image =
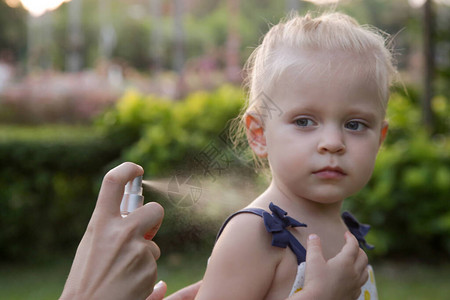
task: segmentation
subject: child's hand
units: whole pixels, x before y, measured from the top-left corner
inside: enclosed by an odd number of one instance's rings
[[[143,168],[131,163],[125,163],[107,173],[103,181],[96,206],[85,234],[77,250],[75,258],[62,295],[60,299],[145,299],[152,291],[156,276],[156,261],[160,255],[160,251],[158,247],[151,239],[156,233],[162,221],[163,215],[163,209],[158,203],[149,203],[133,212],[124,219],[120,214],[120,205],[126,183],[134,178],[143,174]]]
[[[368,258],[364,251],[360,249],[356,239],[351,233],[346,232],[345,237],[346,243],[340,252],[333,258],[326,261],[323,257],[321,245],[318,235],[310,235],[307,245],[307,255],[306,260],[305,283],[304,288],[302,292],[297,294],[301,297],[294,296],[289,299],[324,299],[353,300],[358,298],[361,292],[361,287],[368,279],[368,273],[367,269],[368,263]]]

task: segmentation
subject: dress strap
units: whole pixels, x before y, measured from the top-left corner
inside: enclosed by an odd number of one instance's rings
[[[287,246],[296,254],[298,265],[306,260],[306,250],[295,237],[287,228],[290,227],[306,227],[307,225],[299,222],[287,215],[287,212],[270,202],[269,209],[271,210],[272,214],[271,214],[263,209],[257,208],[247,208],[234,213],[228,217],[220,229],[216,239],[217,240],[230,220],[235,216],[242,213],[251,213],[259,216],[263,218],[266,229],[269,233],[272,233],[272,245],[277,247],[286,248]]]
[[[272,234],[272,246],[283,248],[289,247],[295,254],[299,265],[306,260],[306,250],[303,246],[287,228],[292,227],[307,227],[307,225],[299,222],[291,217],[287,216],[287,212],[272,203],[269,204],[270,213],[260,208],[246,208],[238,211],[229,216],[225,221],[219,231],[216,238],[216,242],[230,220],[238,214],[249,213],[262,217],[267,231]],[[370,229],[369,225],[360,223],[353,215],[348,212],[345,212],[341,215],[343,220],[349,230],[357,239],[361,248],[365,248],[370,250],[374,248],[373,246],[368,244],[364,238]]]
[[[371,228],[370,225],[360,223],[352,214],[346,211],[342,214],[342,218],[347,227],[351,233],[355,236],[359,243],[359,246],[364,249],[364,248],[368,250],[373,250],[375,247],[371,245],[366,242],[365,237]]]
[[[216,237],[216,242],[222,233],[224,229],[229,222],[232,218],[239,214],[245,213],[249,213],[257,215],[261,217],[264,215],[262,214],[266,211],[264,209],[256,208],[247,208],[240,210],[230,215],[224,222],[219,230],[219,231]]]

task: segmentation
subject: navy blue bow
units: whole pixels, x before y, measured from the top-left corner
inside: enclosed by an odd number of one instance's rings
[[[367,243],[364,237],[366,236],[370,229],[370,225],[364,224],[359,223],[355,217],[351,214],[349,212],[345,212],[342,214],[342,218],[344,222],[350,231],[356,238],[358,241],[361,248],[365,248],[369,250],[375,249],[373,248],[375,247]]]
[[[289,245],[292,238],[295,239],[292,235],[286,228],[289,227],[307,227],[307,225],[299,222],[291,217],[287,216],[287,212],[270,202],[269,208],[273,214],[266,212],[263,213],[263,218],[265,226],[268,232],[272,233],[272,245],[278,247],[285,248]]]

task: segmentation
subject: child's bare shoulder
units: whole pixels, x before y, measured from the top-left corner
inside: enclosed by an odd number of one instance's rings
[[[240,213],[231,218],[226,225],[219,238],[216,245],[219,246],[230,244],[230,247],[237,246],[241,248],[253,249],[259,251],[266,249],[271,250],[275,247],[271,247],[271,234],[268,233],[264,225],[263,219],[258,215],[250,213]]]
[[[235,300],[263,299],[272,283],[278,265],[282,258],[283,249],[271,246],[271,237],[265,228],[263,220],[260,216],[249,213],[241,213],[236,215],[227,223],[218,240],[211,255],[205,275],[203,285],[199,292],[198,299],[237,299]]]

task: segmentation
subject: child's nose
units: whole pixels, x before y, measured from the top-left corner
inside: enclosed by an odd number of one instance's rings
[[[318,145],[318,152],[322,154],[327,153],[332,153],[341,154],[345,153],[346,148],[343,135],[341,131],[337,129],[325,128],[322,133],[321,138]]]

